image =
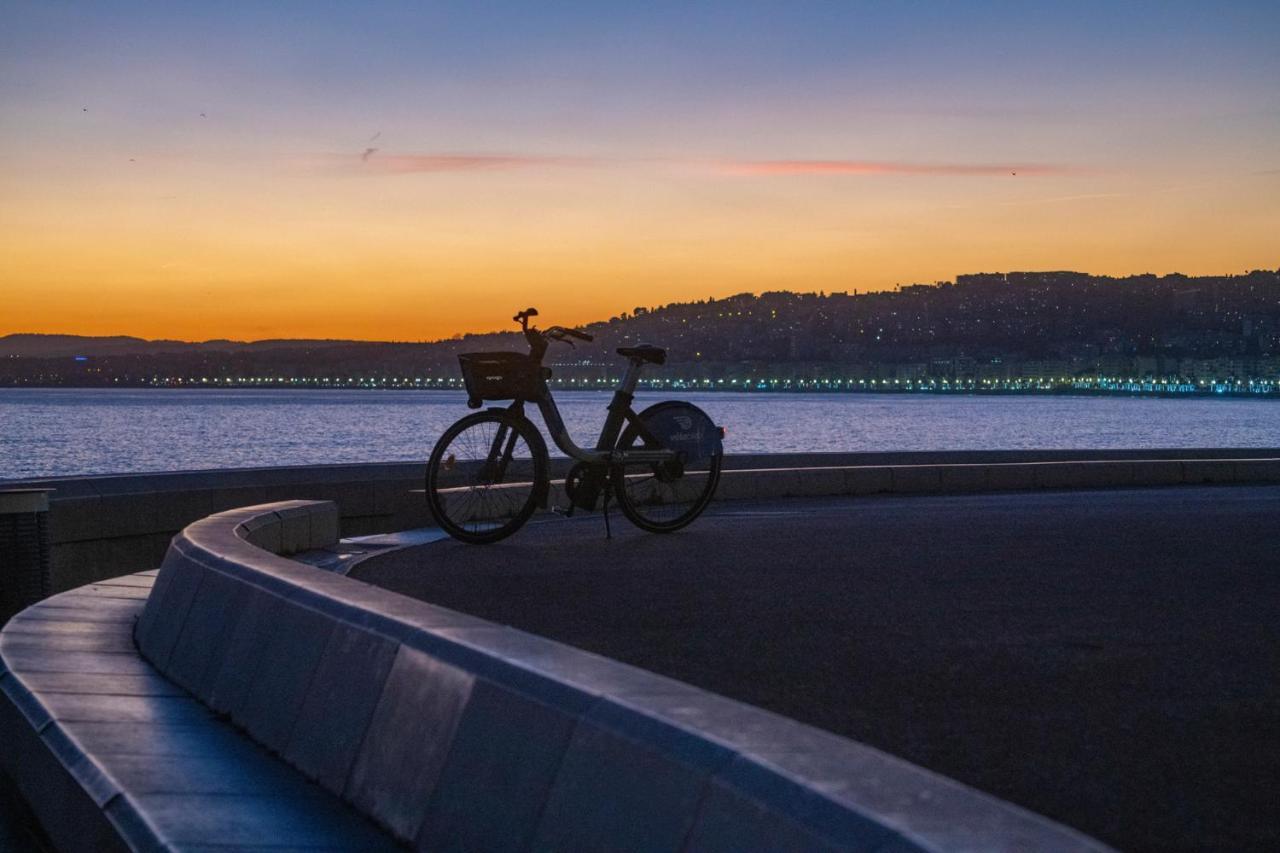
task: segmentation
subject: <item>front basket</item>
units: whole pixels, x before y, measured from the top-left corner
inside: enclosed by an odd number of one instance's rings
[[[532,400],[537,398],[541,390],[539,366],[527,355],[514,352],[460,353],[459,360],[469,399],[473,401]]]

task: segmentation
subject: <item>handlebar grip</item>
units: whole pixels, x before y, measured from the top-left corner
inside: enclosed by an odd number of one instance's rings
[[[567,334],[581,340],[590,342],[594,340],[594,337],[590,334],[573,329],[566,329],[562,330]]]

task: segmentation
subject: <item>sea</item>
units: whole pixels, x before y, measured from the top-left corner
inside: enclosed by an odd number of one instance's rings
[[[469,413],[462,393],[456,391],[132,389],[0,389],[0,480],[96,474],[335,463],[425,460],[438,435],[454,420]],[[822,393],[641,392],[636,408],[673,396],[695,403],[727,429],[726,452],[890,451],[982,449],[1123,449],[1213,447],[1280,447],[1280,401],[1244,398],[1182,398],[1109,396]],[[578,445],[591,446],[605,418],[609,392],[569,391],[555,393],[562,414]]]

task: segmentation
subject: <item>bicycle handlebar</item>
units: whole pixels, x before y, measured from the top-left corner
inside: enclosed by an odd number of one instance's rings
[[[565,336],[573,337],[588,342],[595,340],[592,335],[575,329],[557,326],[553,326],[542,332],[529,328],[529,319],[538,315],[538,309],[531,307],[523,311],[519,312],[513,317],[513,321],[519,323],[526,334],[540,334],[545,337],[563,341]]]
[[[575,329],[568,328],[557,326],[552,326],[541,333],[546,337],[555,340],[564,341],[565,337],[572,337],[588,342],[594,340],[593,336]]]

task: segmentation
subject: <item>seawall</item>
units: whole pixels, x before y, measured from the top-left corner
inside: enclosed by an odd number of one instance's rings
[[[424,462],[377,463],[132,474],[0,482],[0,488],[49,488],[50,496],[51,592],[62,591],[126,572],[158,567],[173,536],[194,521],[227,509],[282,500],[328,500],[338,504],[342,536],[357,536],[420,527],[430,523],[422,494]],[[1244,482],[1280,482],[1280,449],[1210,449],[1107,451],[1089,450],[796,453],[727,455],[718,499],[834,494],[921,493],[1048,488],[1082,488]],[[569,460],[554,459],[551,477],[562,477]]]

